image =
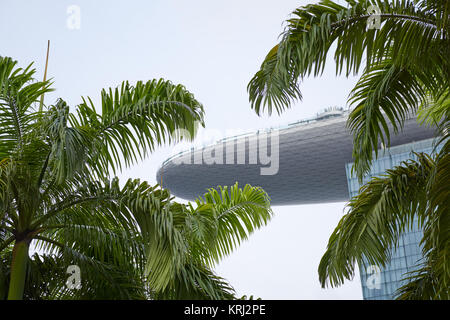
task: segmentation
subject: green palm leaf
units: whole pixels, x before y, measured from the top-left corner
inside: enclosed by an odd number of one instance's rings
[[[443,149],[434,159],[424,154],[418,154],[418,161],[410,160],[390,170],[382,177],[374,178],[361,188],[360,193],[349,202],[349,211],[341,220],[331,236],[325,253],[321,260],[319,267],[319,276],[322,286],[329,284],[333,286],[341,285],[345,279],[351,279],[354,275],[354,267],[356,262],[364,264],[376,265],[384,267],[390,260],[391,248],[395,247],[401,233],[411,228],[414,217],[418,217],[419,227],[424,229],[423,248],[423,253],[426,258],[426,265],[433,264],[433,272],[425,275],[421,266],[417,266],[417,273],[414,278],[416,284],[407,284],[402,295],[403,299],[411,293],[411,288],[419,282],[429,278],[428,287],[445,293],[450,276],[448,264],[450,222],[447,217],[449,188],[447,184],[438,178],[448,178],[447,172],[448,158],[448,150]],[[430,298],[436,295],[429,294]],[[433,186],[430,190],[429,185]]]

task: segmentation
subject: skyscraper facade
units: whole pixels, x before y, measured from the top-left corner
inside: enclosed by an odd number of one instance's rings
[[[385,268],[379,269],[378,267],[369,265],[366,261],[360,261],[360,274],[363,296],[364,299],[373,300],[381,300],[394,299],[396,290],[406,283],[404,279],[408,272],[414,271],[421,262],[422,255],[420,243],[423,233],[419,227],[417,219],[415,219],[412,228],[401,235],[397,247],[391,250],[391,259]],[[379,156],[373,163],[370,173],[364,178],[363,184],[373,177],[382,175],[389,169],[399,165],[404,161],[411,159],[417,159],[416,153],[422,152],[432,154],[434,150],[433,139],[427,139],[421,141],[404,144],[387,149],[379,151]],[[353,163],[347,163],[346,170],[350,197],[356,196],[361,185],[351,171]]]

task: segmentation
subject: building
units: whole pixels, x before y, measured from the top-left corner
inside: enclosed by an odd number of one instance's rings
[[[375,266],[360,266],[360,276],[364,299],[378,300],[393,299],[395,291],[404,284],[403,275],[414,270],[416,265],[421,262],[422,254],[420,243],[423,234],[415,220],[411,231],[401,234],[398,245],[393,251],[390,262],[386,267],[381,270],[377,270]],[[422,152],[430,154],[440,151],[438,149],[434,150],[433,143],[434,139],[428,139],[396,146],[385,150],[379,150],[378,158],[374,161],[370,173],[363,180],[363,184],[373,177],[382,175],[386,170],[394,167],[409,159],[418,159],[414,152]],[[353,163],[349,163],[345,165],[348,182],[349,193],[351,197],[356,196],[361,185],[356,177],[350,173]],[[377,273],[377,284],[375,284],[372,276]]]
[[[157,173],[157,180],[175,195],[184,199],[192,200],[204,194],[208,188],[220,185],[233,185],[236,181],[241,185],[249,184],[262,187],[269,195],[273,206],[284,205],[307,204],[348,201],[358,190],[360,186],[350,174],[352,163],[352,137],[346,126],[348,112],[340,109],[330,109],[313,118],[295,122],[283,127],[266,129],[242,135],[222,139],[213,144],[187,150],[171,157],[164,162]],[[402,237],[399,248],[395,251],[391,264],[385,270],[381,270],[381,289],[372,289],[368,281],[374,270],[361,268],[361,278],[364,299],[389,299],[399,284],[398,274],[411,269],[414,265],[420,252],[418,245],[420,230],[414,230]],[[384,151],[374,163],[369,177],[380,174],[402,161],[411,158],[411,150],[429,152],[435,131],[418,125],[415,117],[405,120],[403,131],[397,135],[391,135],[391,148]]]

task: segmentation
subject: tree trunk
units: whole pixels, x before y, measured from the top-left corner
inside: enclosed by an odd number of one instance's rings
[[[11,267],[10,282],[8,296],[8,300],[22,300],[23,296],[25,281],[27,268],[29,245],[29,241],[25,239],[26,240],[16,241],[13,249],[13,253]]]

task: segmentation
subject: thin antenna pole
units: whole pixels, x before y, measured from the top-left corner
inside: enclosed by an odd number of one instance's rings
[[[46,60],[44,74],[43,82],[45,82],[47,77],[48,60],[49,56],[50,40],[48,40],[48,45],[47,49]],[[40,114],[42,112],[44,101],[44,92],[41,96],[39,110]]]

